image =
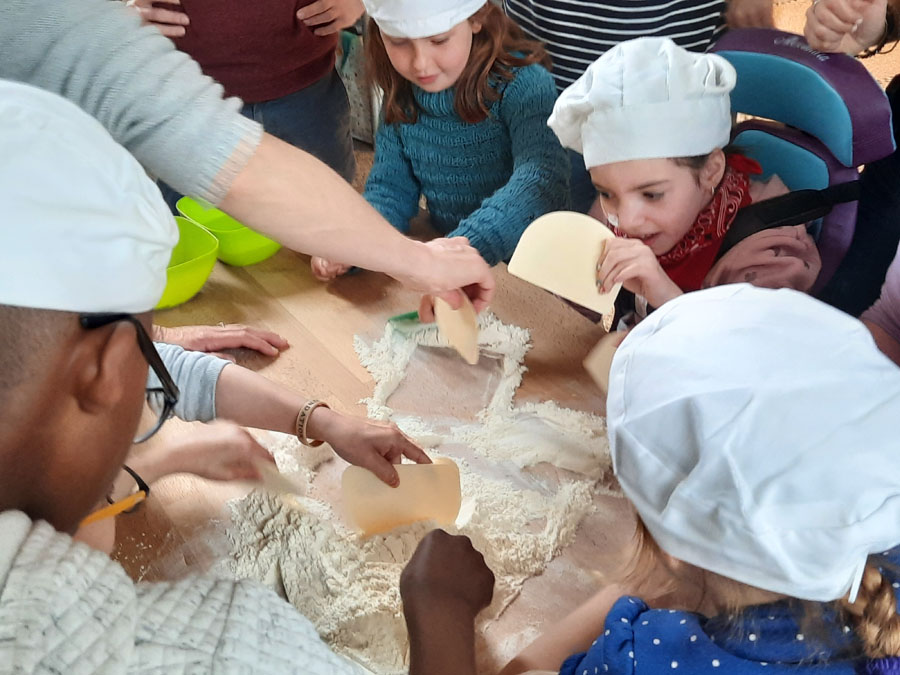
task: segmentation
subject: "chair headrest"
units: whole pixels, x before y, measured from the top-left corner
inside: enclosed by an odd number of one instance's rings
[[[855,167],[883,158],[894,151],[890,104],[883,90],[861,63],[846,54],[828,54],[814,51],[801,36],[772,29],[737,29],[729,32],[715,44],[713,51],[730,61],[737,71],[737,85],[731,95],[732,111],[772,119],[801,129],[819,139],[845,167]]]

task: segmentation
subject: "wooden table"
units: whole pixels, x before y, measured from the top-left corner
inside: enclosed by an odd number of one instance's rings
[[[285,250],[254,267],[236,268],[218,264],[202,292],[183,306],[157,313],[156,322],[166,326],[195,324],[242,323],[275,331],[290,340],[291,348],[274,359],[244,350],[234,353],[239,363],[311,397],[324,399],[337,409],[365,416],[365,409],[357,401],[371,394],[373,382],[353,351],[352,338],[356,333],[372,340],[382,334],[387,318],[417,307],[419,297],[383,275],[364,273],[344,277],[326,286],[312,279],[307,258]],[[176,577],[205,569],[228,553],[223,533],[227,523],[226,500],[246,494],[249,485],[212,483],[192,476],[177,475],[159,481],[144,508],[119,518],[115,555],[134,578],[148,580]],[[557,298],[508,274],[503,265],[495,269],[498,287],[492,309],[502,321],[530,328],[533,345],[526,358],[527,371],[517,395],[517,402],[554,399],[561,406],[602,414],[603,398],[580,364],[604,332]],[[582,522],[576,542],[549,566],[543,576],[529,580],[520,596],[497,622],[490,625],[483,639],[490,645],[490,669],[495,670],[538,634],[540,625],[560,618],[597,586],[590,571],[602,568],[633,530],[633,520],[622,499],[603,496],[599,511]],[[173,419],[150,443],[163,443],[186,430],[187,424]]]

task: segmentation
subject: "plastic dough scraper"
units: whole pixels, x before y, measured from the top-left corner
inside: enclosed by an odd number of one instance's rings
[[[616,237],[607,227],[590,216],[574,212],[561,211],[547,214],[537,219],[524,231],[508,265],[510,273],[544,289],[603,315],[611,313],[622,284],[617,284],[607,293],[599,294],[597,284],[597,264],[603,250],[604,242]]]
[[[471,302],[468,297],[463,294],[463,303],[458,310],[452,309],[450,305],[440,298],[435,298],[434,305],[434,313],[439,332],[456,351],[471,365],[477,364],[479,359],[477,315]]]
[[[389,487],[367,469],[355,466],[348,467],[342,477],[342,501],[345,512],[351,522],[366,535],[387,531],[395,527],[424,520],[433,520],[443,525],[450,525],[455,522],[461,506],[461,492],[459,470],[455,462],[447,458],[438,458],[431,464],[407,464],[395,465],[400,481],[396,488]]]

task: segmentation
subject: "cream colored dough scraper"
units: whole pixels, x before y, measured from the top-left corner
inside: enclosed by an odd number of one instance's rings
[[[437,458],[433,464],[404,464],[395,466],[400,478],[399,487],[393,488],[384,483],[371,472],[361,467],[351,466],[346,469],[342,478],[342,501],[345,512],[352,524],[366,535],[387,531],[395,527],[424,520],[433,520],[443,525],[453,525],[460,510],[461,494],[459,470],[455,462],[446,458]]]
[[[275,495],[284,494],[289,494],[306,495],[306,486],[296,481],[281,473],[275,464],[261,459],[254,458],[253,462],[261,477],[261,487],[268,492]]]
[[[450,305],[440,298],[435,298],[434,307],[435,319],[440,333],[455,350],[471,365],[477,364],[479,359],[477,314],[469,298],[463,294],[463,301],[461,307],[457,310],[452,309]]]
[[[508,266],[509,272],[535,285],[603,315],[610,314],[622,284],[617,284],[607,293],[599,294],[596,282],[597,263],[603,250],[604,242],[616,237],[609,229],[597,220],[584,214],[563,211],[546,214],[535,220],[524,232]]]

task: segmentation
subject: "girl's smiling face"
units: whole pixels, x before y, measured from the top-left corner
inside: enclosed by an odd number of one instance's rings
[[[590,168],[592,181],[598,191],[598,196],[589,213],[596,218],[608,222],[629,238],[640,239],[658,256],[667,253],[684,237],[702,210],[710,201],[714,190],[724,174],[725,158],[721,150],[715,150],[708,158],[702,168],[696,169],[680,165],[670,158],[629,160]]]
[[[426,91],[433,93],[442,91],[453,86],[462,74],[468,62],[474,34],[478,33],[482,27],[478,21],[467,20],[458,24],[445,33],[424,38],[413,39],[388,36],[382,32],[382,38],[386,52],[395,70],[404,78]]]

